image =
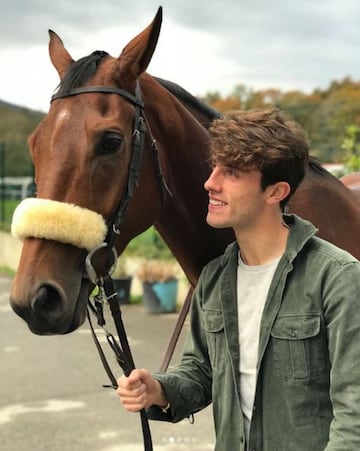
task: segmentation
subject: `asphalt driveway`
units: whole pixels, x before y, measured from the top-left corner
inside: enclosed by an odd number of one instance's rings
[[[87,324],[70,335],[45,337],[35,336],[28,329],[25,323],[12,312],[8,302],[11,279],[0,275],[0,450],[5,451],[138,451],[143,449],[139,415],[124,412],[113,390],[102,388],[102,384],[108,382],[96,352]],[[158,369],[176,320],[177,314],[148,314],[142,305],[123,305],[123,317],[136,365],[154,370]],[[213,426],[211,408],[196,415],[193,426],[186,420],[174,425],[157,422],[150,423],[155,451],[208,451],[213,449]],[[177,360],[183,340],[182,336],[173,363]],[[120,373],[114,362],[115,374]],[[115,360],[110,355],[110,362]]]

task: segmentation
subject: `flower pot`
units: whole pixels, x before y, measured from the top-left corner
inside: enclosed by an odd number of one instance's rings
[[[147,310],[152,313],[168,313],[176,311],[176,305],[178,284],[178,280],[171,280],[171,281],[151,283],[147,282],[143,282],[143,299],[144,305]]]
[[[129,277],[125,277],[121,278],[113,279],[114,288],[117,293],[118,297],[119,304],[129,304],[130,302],[130,297],[132,278],[130,275]]]

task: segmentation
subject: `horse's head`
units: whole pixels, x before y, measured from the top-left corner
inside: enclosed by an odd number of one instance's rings
[[[50,31],[49,51],[51,60],[60,77],[60,85],[52,101],[49,112],[29,138],[29,146],[34,164],[38,198],[25,200],[14,214],[13,231],[24,240],[19,266],[12,285],[11,302],[14,311],[24,318],[33,332],[40,334],[69,333],[81,325],[85,318],[87,297],[94,286],[84,272],[84,264],[87,253],[101,244],[105,239],[115,244],[120,253],[129,240],[152,224],[161,208],[161,190],[157,181],[158,166],[151,171],[144,161],[141,170],[141,185],[133,191],[138,176],[140,156],[133,158],[134,150],[141,142],[143,125],[142,117],[142,103],[136,91],[138,77],[146,70],[156,46],[161,24],[162,14],[160,8],[153,22],[127,45],[117,59],[103,52],[96,52],[75,62],[55,33]],[[93,264],[99,274],[108,270],[108,252],[98,252],[94,258]],[[153,160],[153,155],[145,152],[141,160]],[[113,228],[122,232],[114,236]],[[129,196],[134,196],[128,206]],[[141,210],[137,208],[141,198]],[[123,228],[124,223],[132,225]]]

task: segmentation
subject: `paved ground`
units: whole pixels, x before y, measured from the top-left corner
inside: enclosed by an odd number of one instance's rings
[[[115,393],[109,389],[104,389],[100,386],[108,381],[96,353],[87,325],[67,336],[41,337],[31,334],[24,322],[13,313],[8,305],[9,291],[11,280],[0,275],[0,450],[8,451],[143,451],[139,415],[124,412]],[[126,305],[122,307],[124,321],[136,364],[154,370],[158,370],[176,319],[176,314],[151,315],[145,312],[141,305]],[[193,426],[186,420],[175,425],[157,422],[150,423],[155,451],[208,451],[213,449],[213,428],[211,408],[197,414]]]

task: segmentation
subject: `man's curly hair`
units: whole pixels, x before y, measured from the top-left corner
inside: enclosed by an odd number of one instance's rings
[[[262,189],[279,181],[287,181],[290,186],[290,195],[281,203],[282,207],[287,203],[304,177],[309,157],[309,143],[307,134],[299,124],[291,119],[283,112],[276,108],[268,109],[244,111],[231,111],[227,113],[220,119],[215,120],[209,130],[211,136],[210,157],[213,165],[220,165],[234,170],[245,171],[259,170],[262,174]]]

